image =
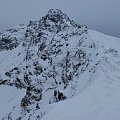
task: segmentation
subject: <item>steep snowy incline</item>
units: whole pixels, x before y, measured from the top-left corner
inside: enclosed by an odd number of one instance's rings
[[[13,109],[14,109],[18,108],[17,109],[16,113],[19,113],[14,115],[17,116],[21,113],[20,112],[19,109],[20,111],[20,109],[18,105],[23,97],[24,97],[25,93],[25,90],[24,89],[20,90],[22,89],[18,89],[14,87],[7,86],[1,85],[0,88],[0,120],[2,120],[2,118],[7,119],[11,119],[9,118],[10,116],[10,110],[12,113]]]
[[[95,80],[93,84],[92,84],[87,88],[79,95],[67,101],[64,101],[53,105],[53,103],[51,106],[52,110],[48,112],[42,120],[119,120],[120,118],[120,113],[119,115],[120,109],[120,76],[119,74],[119,78],[114,79],[113,81],[105,76],[103,71],[99,70]]]
[[[99,32],[93,30],[89,30],[89,34],[94,41],[99,43],[96,44],[99,44],[103,47],[107,47],[104,49],[110,48],[110,47],[115,49],[119,51],[120,51],[120,38],[118,38],[111,36],[103,34]]]
[[[81,94],[69,100],[61,102],[57,104],[52,104],[50,107],[53,109],[46,114],[42,120],[74,120],[72,119],[79,120],[119,120],[120,118],[120,113],[119,115],[120,109],[120,61],[120,49],[119,45],[120,39],[118,38],[111,37],[98,32],[89,30],[89,34],[94,42],[96,42],[99,47],[99,54],[105,49],[106,51],[102,58],[98,68],[96,71],[96,74],[94,74],[94,81],[92,81],[92,84],[85,89],[84,90]],[[116,48],[117,52],[113,50]]]

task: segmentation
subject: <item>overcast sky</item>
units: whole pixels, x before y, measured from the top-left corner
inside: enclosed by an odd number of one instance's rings
[[[107,34],[118,37],[120,37],[120,0],[0,0],[0,31],[3,31],[8,28],[15,25],[22,23],[29,23],[27,22],[31,20],[35,20],[39,19],[46,14],[48,10],[52,8],[55,9],[60,9],[64,12],[72,19],[78,23],[87,25],[90,29],[93,29],[101,32]]]

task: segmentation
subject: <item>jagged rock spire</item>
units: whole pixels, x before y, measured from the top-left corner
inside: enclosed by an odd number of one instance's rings
[[[58,9],[50,9],[46,15],[47,18],[55,22],[63,21],[66,20],[64,21],[69,21],[70,20],[68,16],[60,10]]]

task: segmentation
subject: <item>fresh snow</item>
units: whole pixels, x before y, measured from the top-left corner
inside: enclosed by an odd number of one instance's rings
[[[112,81],[104,76],[104,72],[102,71],[98,71],[98,76],[96,76],[96,79],[93,84],[92,84],[87,88],[79,95],[69,100],[55,104],[52,105],[53,109],[47,114],[46,115],[42,120],[119,120],[120,118],[120,113],[119,115],[120,109],[120,95],[119,97],[120,91],[120,78]]]
[[[19,114],[14,115],[16,116],[20,114],[19,109],[20,111],[20,108],[18,106],[21,100],[24,96],[25,94],[25,90],[21,89],[23,90],[17,89],[15,87],[5,86],[1,85],[0,88],[0,120],[2,120],[2,118],[6,116],[6,115],[12,111],[13,111],[14,106],[15,107],[18,107],[18,110],[19,111],[15,111]]]
[[[30,21],[28,26],[19,25],[8,30],[0,35],[1,43],[3,47],[0,52],[0,81],[7,81],[4,85],[0,85],[0,120],[68,120],[119,120],[120,118],[120,73],[120,39],[97,32],[92,30],[88,30],[84,25],[77,25],[74,21],[70,21],[68,17],[59,10],[50,10],[47,15],[38,21]],[[62,93],[67,100],[62,101],[62,100],[54,97],[58,97],[58,93]],[[6,39],[2,38],[6,38],[13,41],[9,45],[8,43],[5,49],[4,43]],[[11,47],[14,42],[16,42],[16,46]],[[55,96],[55,90],[59,91]]]
[[[86,74],[81,75],[81,79],[80,84],[78,81],[76,88],[76,96],[68,100],[57,103],[52,104],[45,108],[46,112],[45,116],[40,120],[74,120],[72,119],[79,120],[119,120],[120,118],[120,113],[119,115],[120,109],[120,96],[119,98],[120,92],[120,65],[114,65],[112,59],[114,58],[109,55],[110,59],[112,63],[113,64],[111,69],[110,70],[110,65],[106,65],[108,64],[104,62],[103,61],[97,69],[95,73],[91,84],[87,83],[88,79],[87,81],[83,80],[88,78],[87,73],[88,75],[88,71],[86,71]],[[20,100],[24,97],[25,93],[25,91],[24,90],[20,90],[13,87],[5,86],[0,86],[0,96],[0,119],[1,119],[6,115],[11,112],[14,106],[18,106],[20,104]],[[89,30],[89,35],[93,41],[98,43],[100,44],[97,44],[99,48],[99,54],[102,54],[103,51],[107,48],[107,49],[112,48],[117,49],[118,52],[120,50],[119,45],[120,39],[118,38],[111,37],[95,31]],[[22,53],[21,45],[15,50],[13,50],[14,54],[11,53],[10,51],[0,52],[1,56],[1,64],[6,62],[5,59],[8,59],[8,68],[5,69],[8,69],[14,62],[16,65],[21,61],[23,60],[19,59],[23,57],[24,57],[24,53]],[[70,91],[69,87],[66,91],[61,91],[66,95],[70,94],[71,91]],[[15,56],[17,56],[18,51],[21,52],[20,58],[19,55],[18,57],[18,61],[14,60],[14,57]],[[19,116],[20,108],[21,107],[17,107],[18,111],[15,112],[16,114],[13,118],[17,115]],[[33,115],[35,116],[39,113],[37,113]],[[10,58],[13,58],[13,60],[10,60]],[[77,78],[79,82],[79,77]],[[13,57],[10,56],[15,55]],[[27,119],[27,117],[23,119]],[[33,120],[35,119],[33,116]],[[84,86],[87,85],[86,87]],[[85,87],[84,89],[82,88]]]
[[[115,66],[111,68],[113,69],[107,68],[111,66],[104,66],[107,64],[103,62],[99,67],[96,72],[96,75],[94,76],[94,80],[91,85],[87,87],[84,91],[70,100],[64,101],[50,105],[52,109],[41,119],[43,120],[119,120],[120,118],[120,113],[119,115],[120,109],[120,66]],[[120,49],[119,45],[120,39],[105,35],[101,33],[94,31],[90,30],[89,33],[92,39],[97,42],[100,42],[102,47],[107,45],[109,47],[107,48],[113,47],[119,51]],[[106,72],[105,70],[106,68]]]

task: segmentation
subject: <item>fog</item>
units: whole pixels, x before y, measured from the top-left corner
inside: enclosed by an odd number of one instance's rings
[[[120,0],[0,0],[0,31],[3,31],[9,28],[10,27],[15,26],[15,25],[24,23],[26,24],[31,20],[35,20],[39,19],[46,14],[49,9],[60,9],[65,13],[72,19],[78,23],[80,24],[84,24],[88,26],[88,28],[96,30],[106,34],[118,37],[120,37]]]

